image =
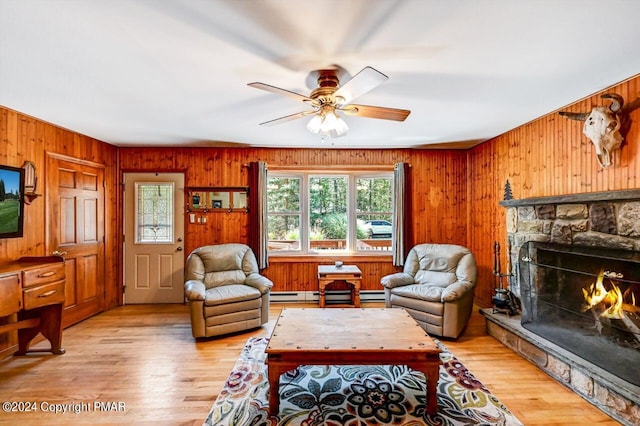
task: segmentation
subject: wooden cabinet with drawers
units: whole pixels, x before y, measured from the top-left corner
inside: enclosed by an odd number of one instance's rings
[[[65,266],[63,257],[53,256],[45,257],[23,257],[17,261],[0,264],[0,318],[5,318],[0,328],[0,333],[10,333],[17,329],[18,347],[15,354],[22,355],[29,352],[29,343],[40,333],[51,343],[50,351],[56,354],[62,354],[66,351],[61,347],[62,333],[62,312],[65,301]]]

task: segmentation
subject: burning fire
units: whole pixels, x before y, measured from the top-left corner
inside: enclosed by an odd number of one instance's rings
[[[604,310],[600,315],[601,317],[615,319],[625,319],[625,308],[630,305],[624,304],[624,296],[620,288],[610,280],[612,289],[607,290],[603,282],[606,274],[604,270],[601,270],[595,282],[590,285],[588,289],[582,289],[585,300],[587,304],[585,311],[601,304]],[[631,307],[635,307],[635,297],[631,293]]]

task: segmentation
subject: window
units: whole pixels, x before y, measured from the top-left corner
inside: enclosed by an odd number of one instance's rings
[[[174,190],[173,183],[135,183],[136,234],[135,239],[136,243],[173,243],[173,200]]]
[[[323,173],[312,171],[295,173],[279,172],[269,172],[267,188],[268,231],[269,249],[271,253],[281,252],[314,253],[360,253],[387,252],[391,250],[393,197],[393,176],[392,172],[374,173],[355,172]]]
[[[269,250],[300,250],[300,245],[301,217],[302,215],[300,199],[302,178],[295,176],[269,176],[267,184],[267,198],[268,220],[267,225],[269,246]]]

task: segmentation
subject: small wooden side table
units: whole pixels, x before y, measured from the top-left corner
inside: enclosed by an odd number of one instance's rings
[[[351,304],[357,308],[360,307],[360,290],[362,278],[362,273],[358,267],[354,265],[344,265],[340,267],[336,267],[335,265],[319,265],[318,268],[319,294],[319,302],[320,308],[324,308],[326,304],[326,293],[325,295],[326,286],[336,281],[344,281],[351,285]]]

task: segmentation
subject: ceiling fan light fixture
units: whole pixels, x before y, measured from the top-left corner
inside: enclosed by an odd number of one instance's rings
[[[330,114],[334,117],[331,120],[331,129],[329,130],[329,134],[332,138],[336,138],[344,136],[348,132],[349,128],[347,124],[341,117],[334,113],[335,114]]]
[[[340,137],[345,135],[349,129],[347,123],[339,116],[335,113],[335,109],[323,109],[311,119],[307,125],[307,129],[312,133],[320,135],[324,137],[327,136],[334,138]]]
[[[249,83],[249,86],[291,98],[302,102],[313,109],[267,121],[259,124],[269,126],[286,122],[310,115],[314,115],[306,126],[309,131],[324,138],[328,136],[334,138],[343,136],[350,130],[347,124],[336,112],[341,111],[346,114],[362,117],[400,121],[404,121],[411,111],[393,108],[367,105],[355,105],[350,103],[356,98],[368,92],[384,82],[389,77],[368,66],[349,79],[346,83],[341,85],[337,72],[338,68],[323,69],[312,72],[318,86],[308,96],[259,82]]]
[[[307,125],[307,129],[312,133],[317,134],[319,134],[321,129],[323,119],[321,115],[322,114],[316,114],[312,118]]]

